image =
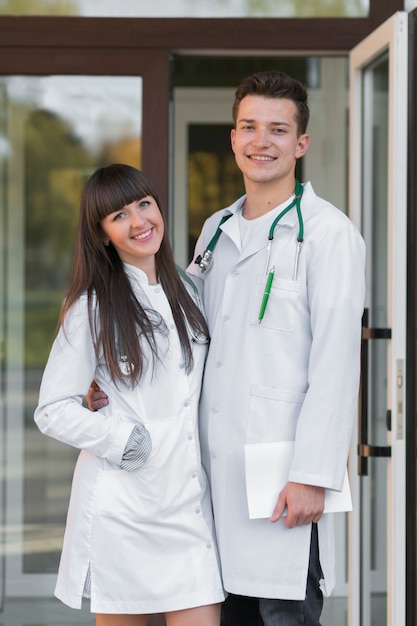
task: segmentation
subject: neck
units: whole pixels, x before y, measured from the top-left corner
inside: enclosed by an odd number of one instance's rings
[[[156,269],[156,265],[154,259],[150,258],[151,259],[144,260],[142,259],[139,263],[134,264],[145,273],[148,279],[149,284],[158,284],[158,277]]]
[[[246,185],[246,197],[243,209],[243,214],[246,219],[250,220],[262,216],[289,199],[295,190],[295,178],[284,185],[282,183],[279,187],[271,188],[267,188],[265,184],[257,185]]]

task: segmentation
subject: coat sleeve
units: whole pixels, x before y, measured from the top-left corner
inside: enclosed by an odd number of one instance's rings
[[[309,260],[307,271],[307,288],[311,325],[311,348],[308,370],[308,388],[297,426],[295,442],[295,454],[290,473],[290,481],[321,486],[341,491],[348,456],[353,425],[357,415],[360,369],[361,325],[365,294],[365,246],[361,235],[349,220],[344,219],[334,224],[330,223],[328,231],[324,234]]]
[[[53,344],[43,376],[40,389],[39,402],[34,415],[35,422],[43,433],[64,443],[80,449],[88,450],[97,456],[104,458],[113,463],[120,465],[127,442],[135,425],[116,415],[105,415],[100,412],[93,412],[83,406],[82,402],[95,375],[97,362],[89,326],[86,298],[82,298],[66,316],[65,331],[61,328]]]

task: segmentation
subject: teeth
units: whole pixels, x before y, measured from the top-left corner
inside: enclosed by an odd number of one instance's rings
[[[147,237],[151,234],[151,229],[148,230],[148,231],[139,235],[134,237],[134,239],[139,240],[143,239]]]
[[[267,156],[251,156],[250,158],[254,160],[263,161],[271,161],[275,160],[271,157]]]

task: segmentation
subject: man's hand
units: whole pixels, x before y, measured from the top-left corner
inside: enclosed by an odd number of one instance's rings
[[[286,508],[288,509],[285,524],[287,528],[292,528],[299,525],[304,525],[319,521],[323,513],[324,508],[325,488],[292,482],[288,482],[280,494],[276,505],[270,520],[272,522],[277,522],[283,515]]]
[[[88,392],[86,396],[86,400],[88,407],[91,411],[96,411],[101,408],[108,405],[109,403],[107,395],[101,390],[95,381],[93,381]]]

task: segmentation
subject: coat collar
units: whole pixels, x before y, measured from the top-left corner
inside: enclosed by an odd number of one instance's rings
[[[244,195],[227,208],[226,212],[232,214],[232,217],[225,222],[221,227],[222,232],[231,239],[238,250],[240,251],[239,262],[256,253],[266,247],[268,242],[265,232],[265,228],[260,228],[242,252],[241,247],[241,241],[239,225],[239,213],[247,195]],[[279,228],[291,228],[299,224],[295,207],[285,214],[276,226],[275,237],[279,236]],[[292,201],[292,198],[270,211],[271,217],[268,229],[277,215]]]

